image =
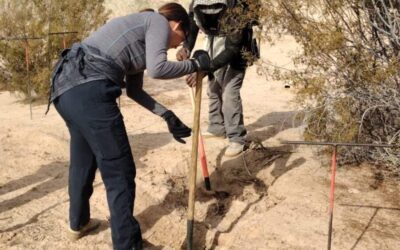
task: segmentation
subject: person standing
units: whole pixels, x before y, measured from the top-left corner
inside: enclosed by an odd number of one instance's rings
[[[224,138],[228,137],[229,144],[225,152],[226,156],[235,156],[244,151],[245,145],[245,137],[247,133],[244,125],[242,101],[240,93],[247,67],[247,61],[244,57],[241,52],[247,48],[249,39],[251,41],[252,29],[247,26],[243,27],[235,23],[234,18],[228,18],[228,10],[238,6],[238,1],[232,0],[193,0],[190,5],[191,31],[187,40],[183,47],[177,53],[177,60],[187,59],[195,45],[199,29],[206,34],[207,38],[206,46],[211,58],[211,62],[208,86],[209,108],[209,125],[204,137],[219,137]],[[195,85],[196,74],[193,74],[188,77],[187,82],[190,87]]]
[[[70,203],[69,215],[70,227],[69,234],[72,239],[78,239],[100,225],[91,219],[89,200],[93,192],[93,185],[96,169],[99,168],[106,190],[111,222],[111,228],[113,247],[118,250],[133,249],[142,249],[142,238],[139,224],[133,216],[135,193],[135,166],[122,115],[116,101],[121,94],[121,85],[125,85],[129,96],[147,109],[164,118],[170,131],[177,140],[190,136],[191,130],[171,111],[160,105],[142,90],[143,71],[147,69],[147,73],[151,78],[167,79],[180,77],[198,71],[208,70],[210,62],[208,55],[205,51],[196,52],[192,59],[179,62],[167,61],[167,50],[179,46],[186,38],[190,29],[190,22],[186,10],[179,4],[171,3],[163,6],[157,12],[147,11],[113,19],[94,32],[80,43],[75,43],[72,48],[64,51],[52,74],[49,104],[53,103],[56,109],[66,123],[71,136],[70,145],[69,191]]]

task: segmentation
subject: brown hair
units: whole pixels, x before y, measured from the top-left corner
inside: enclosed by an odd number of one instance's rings
[[[183,6],[177,3],[167,3],[159,8],[158,10],[159,14],[163,15],[168,21],[175,21],[180,22],[181,27],[185,34],[188,35],[190,31],[190,21],[189,16],[187,12]]]

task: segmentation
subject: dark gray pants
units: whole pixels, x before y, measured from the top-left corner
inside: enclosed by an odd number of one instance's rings
[[[114,249],[122,250],[129,249],[141,249],[142,238],[139,225],[133,216],[133,210],[135,195],[135,184],[134,180],[136,172],[132,154],[122,116],[115,99],[122,94],[120,87],[107,80],[89,82],[76,86],[63,94],[54,101],[55,107],[67,124],[71,136],[70,151],[69,188],[70,206],[70,227],[74,230],[78,230],[90,221],[90,209],[89,200],[93,192],[93,185],[96,169],[99,168],[106,189],[111,218],[111,230]]]
[[[208,131],[213,134],[220,135],[226,135],[229,139],[230,142],[237,142],[244,145],[246,132],[243,120],[243,111],[240,90],[242,86],[245,75],[245,70],[236,70],[229,66],[226,66],[215,73],[214,79],[210,80],[208,89],[209,103],[209,124]]]

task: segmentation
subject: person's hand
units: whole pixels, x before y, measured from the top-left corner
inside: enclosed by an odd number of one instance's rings
[[[173,136],[175,140],[179,142],[185,144],[186,142],[181,138],[189,137],[191,134],[191,129],[184,124],[172,111],[168,110],[162,116],[162,117],[166,122],[168,126],[169,131]]]
[[[197,82],[197,75],[199,74],[198,72],[194,72],[194,73],[188,75],[185,80],[186,80],[187,85],[192,88],[196,86]],[[207,75],[203,73],[199,73],[202,74],[202,78],[203,78]],[[209,77],[212,76],[213,76],[212,73],[208,73]]]
[[[188,86],[193,88],[194,87],[196,86],[197,80],[197,72],[193,72],[195,73],[189,74],[186,78],[186,82]]]
[[[203,50],[199,50],[195,51],[192,57],[193,66],[195,67],[195,71],[200,72],[198,71],[202,71],[206,72],[210,70],[211,60],[207,52]]]
[[[186,80],[186,82],[188,86],[193,88],[194,87],[196,86],[197,82],[197,78],[198,72],[194,72],[194,73],[188,75],[185,80]],[[205,76],[203,73],[203,77]]]
[[[177,52],[176,55],[176,59],[179,61],[181,61],[189,59],[190,53],[190,51],[186,48],[182,46]]]

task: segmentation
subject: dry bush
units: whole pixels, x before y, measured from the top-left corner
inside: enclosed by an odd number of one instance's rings
[[[39,97],[45,97],[49,89],[50,72],[52,68],[52,62],[57,59],[63,47],[63,40],[62,36],[48,36],[48,34],[54,32],[77,31],[79,34],[66,36],[66,43],[69,47],[73,42],[78,41],[84,37],[95,28],[103,24],[107,19],[108,14],[103,5],[104,0],[100,1],[91,0],[87,1],[74,0],[56,1],[47,0],[43,1],[13,0],[0,0],[0,38],[5,39],[15,37],[19,38],[30,37],[39,37],[42,39],[32,40],[0,40],[0,59],[3,63],[1,81],[10,90],[28,94],[27,83],[31,82],[31,94],[35,94]],[[27,41],[29,43],[30,55],[29,65],[30,63],[29,78],[27,74],[25,58],[25,47]]]
[[[302,49],[293,59],[295,70],[284,70],[271,66],[267,63],[261,63],[264,72],[277,79],[291,82],[297,91],[297,103],[303,108],[306,127],[304,136],[308,140],[369,143],[386,143],[400,146],[400,105],[398,96],[400,92],[399,56],[400,46],[400,6],[399,1],[387,0],[299,0],[293,1],[277,0],[265,0],[262,16],[267,28],[263,30],[263,36],[272,41],[277,34],[289,34],[293,36]],[[341,150],[342,162],[350,163],[366,161],[391,167],[396,172],[400,172],[400,153],[398,149],[347,148]]]

